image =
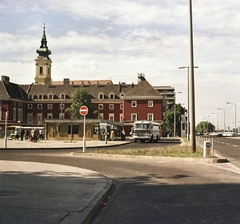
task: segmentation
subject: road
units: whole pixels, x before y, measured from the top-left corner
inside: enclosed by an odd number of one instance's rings
[[[211,164],[199,162],[192,162],[184,160],[160,158],[155,159],[143,158],[101,157],[73,156],[70,154],[71,150],[23,150],[11,151],[5,150],[0,152],[1,159],[27,161],[31,161],[69,165],[96,171],[110,177],[114,182],[117,188],[114,194],[106,203],[106,205],[95,219],[94,223],[102,224],[113,223],[117,224],[124,223],[189,223],[240,223],[240,193],[240,169],[234,169],[230,163],[222,164]]]
[[[236,137],[217,137],[215,138],[214,139],[214,148],[215,148],[217,153],[222,156],[228,159],[231,163],[240,168],[240,138]]]

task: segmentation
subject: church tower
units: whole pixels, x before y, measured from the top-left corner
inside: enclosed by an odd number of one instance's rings
[[[36,64],[36,71],[35,80],[35,84],[42,84],[42,85],[46,84],[50,84],[52,83],[51,74],[51,64],[52,62],[49,56],[51,53],[47,46],[47,42],[45,30],[45,24],[44,26],[43,33],[41,42],[41,46],[35,51],[39,54],[37,58],[36,60],[35,58]]]

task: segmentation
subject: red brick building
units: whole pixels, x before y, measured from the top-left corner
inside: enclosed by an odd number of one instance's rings
[[[72,129],[75,125],[75,138],[82,137],[82,120],[74,121],[74,125],[70,114],[65,112],[65,109],[71,105],[71,94],[75,91],[82,88],[87,89],[92,97],[92,102],[98,110],[98,119],[94,120],[92,119],[88,120],[87,136],[90,138],[94,137],[99,139],[99,131],[96,131],[101,123],[108,123],[108,129],[114,128],[118,136],[123,125],[127,135],[131,130],[132,125],[135,120],[152,120],[161,123],[163,119],[163,113],[166,109],[166,105],[164,96],[151,86],[145,78],[144,74],[138,74],[139,82],[136,84],[126,84],[122,82],[118,84],[113,84],[111,80],[71,80],[66,78],[62,81],[52,81],[51,74],[51,60],[49,56],[51,53],[47,46],[47,39],[44,27],[40,48],[37,49],[38,56],[36,60],[36,65],[35,83],[28,85],[20,85],[10,82],[10,78],[6,76],[2,76],[0,83],[0,128],[3,132],[5,125],[5,118],[7,110],[8,112],[8,126],[16,125],[32,127],[46,127],[47,138],[53,138],[68,139],[70,135],[73,137]]]

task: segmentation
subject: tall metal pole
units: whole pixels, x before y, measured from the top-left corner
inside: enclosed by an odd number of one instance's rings
[[[212,114],[216,114],[217,116],[217,131],[219,131],[218,116],[218,113],[213,113],[212,111]]]
[[[179,93],[183,93],[181,92],[175,92],[174,99],[174,133],[173,134],[175,138],[176,136],[176,94]]]
[[[5,118],[5,131],[4,144],[4,148],[7,148],[7,123],[8,115],[8,111],[6,111]]]
[[[177,68],[179,69],[183,69],[187,68],[187,89],[188,93],[187,91],[188,106],[187,111],[188,111],[187,122],[187,138],[189,141],[189,133],[190,129],[189,126],[190,128],[189,115],[189,66],[185,66]],[[199,68],[198,66],[194,66],[194,68]]]
[[[227,104],[231,104],[235,106],[235,132],[237,132],[237,124],[236,111],[236,103],[227,102]]]
[[[192,153],[196,152],[196,147],[195,128],[195,99],[194,80],[194,64],[193,45],[193,37],[192,18],[192,2],[193,1],[189,0],[189,27],[190,45],[190,58],[189,77],[189,109],[190,127],[190,153]]]
[[[225,109],[217,108],[219,110],[223,110],[224,112],[224,133],[226,131],[225,126]]]

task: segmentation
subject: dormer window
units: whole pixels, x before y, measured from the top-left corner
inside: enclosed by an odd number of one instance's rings
[[[104,99],[104,92],[103,94],[102,92],[98,94],[98,99]]]
[[[115,94],[114,93],[110,93],[109,95],[109,99],[115,99]]]
[[[61,99],[65,99],[65,95],[63,94],[61,94],[60,97]]]
[[[39,95],[39,99],[42,99],[44,97],[41,95]]]

